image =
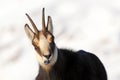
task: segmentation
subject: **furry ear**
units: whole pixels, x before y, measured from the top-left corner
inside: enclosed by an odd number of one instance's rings
[[[34,33],[35,34],[29,26],[28,23],[27,25],[26,23],[24,28],[27,35],[30,40],[32,41],[34,37]]]
[[[50,16],[48,16],[47,29],[47,30],[53,34],[53,27],[52,20]]]

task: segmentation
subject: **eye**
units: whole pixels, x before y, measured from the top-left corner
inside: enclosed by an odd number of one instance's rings
[[[34,46],[35,50],[39,53],[40,53],[40,48],[38,46]]]
[[[35,42],[33,41],[32,40],[32,44],[34,47],[37,46]]]
[[[39,47],[38,46],[34,46],[35,49],[37,50]]]

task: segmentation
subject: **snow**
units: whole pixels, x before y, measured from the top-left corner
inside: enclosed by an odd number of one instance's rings
[[[25,33],[24,28],[25,23],[26,23],[30,24],[28,20],[25,15],[25,13],[28,13],[32,18],[40,30],[41,28],[41,12],[43,7],[45,7],[46,17],[47,19],[47,15],[51,15],[51,16],[53,20],[54,29],[55,41],[58,47],[61,48],[66,48],[76,50],[82,49],[93,53],[97,55],[101,60],[104,64],[107,71],[109,80],[119,80],[120,76],[120,22],[120,1],[118,0],[64,0],[59,0],[61,1],[53,0],[0,0],[0,54],[0,80],[35,80],[35,78],[38,72],[38,63],[34,54],[34,50],[32,46]]]

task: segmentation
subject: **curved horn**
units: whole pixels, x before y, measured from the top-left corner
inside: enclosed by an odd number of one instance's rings
[[[39,32],[36,26],[30,16],[26,13],[26,15],[31,23],[34,29],[36,34],[40,33]]]
[[[45,17],[44,13],[44,9],[43,7],[42,16],[42,29],[44,33],[46,31],[45,24]]]

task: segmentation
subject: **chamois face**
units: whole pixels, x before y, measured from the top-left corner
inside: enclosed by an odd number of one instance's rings
[[[40,31],[38,37],[36,36],[35,35],[32,41],[32,45],[33,43],[34,48],[38,55],[37,55],[40,61],[40,63],[47,65],[50,63],[54,55],[55,48],[54,37],[49,31],[46,31],[45,33],[42,31]]]
[[[44,14],[44,9],[43,9],[42,24],[42,29],[43,30],[39,31],[34,23],[28,14],[26,14],[31,23],[33,27],[35,32],[33,32],[31,28],[30,28],[28,24],[25,25],[25,30],[27,35],[30,39],[32,43],[32,45],[33,45],[36,52],[36,55],[39,62],[41,66],[47,70],[51,68],[53,66],[57,59],[57,50],[56,46],[54,42],[53,29],[52,20],[50,16],[48,16],[47,28],[45,25]]]

